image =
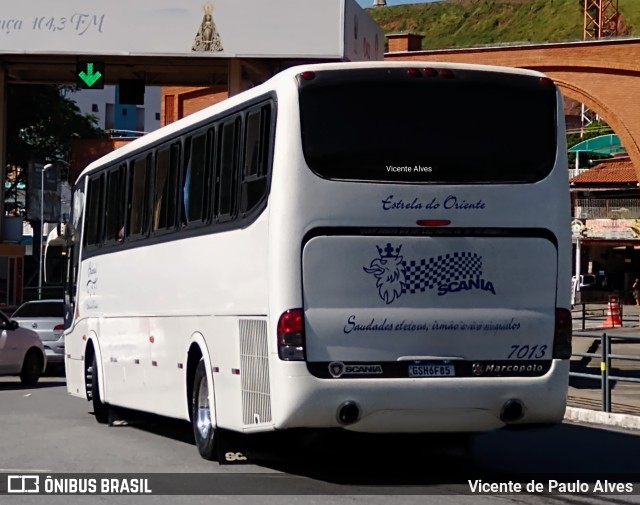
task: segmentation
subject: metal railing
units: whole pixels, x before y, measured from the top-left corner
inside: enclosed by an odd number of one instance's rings
[[[573,320],[581,320],[581,330],[583,331],[587,329],[586,325],[588,321],[594,321],[603,322],[603,327],[606,316],[608,310],[610,310],[607,306],[595,308],[593,306],[587,309],[587,303],[581,303],[580,317],[572,317]],[[624,325],[624,304],[620,303],[618,304],[619,316],[621,323],[620,327]],[[638,318],[630,319],[629,317],[628,322],[638,322]]]
[[[612,412],[611,407],[611,402],[612,382],[618,382],[640,383],[640,377],[635,377],[616,374],[612,374],[612,368],[611,364],[612,360],[636,361],[640,363],[640,355],[620,354],[616,354],[611,351],[612,340],[618,343],[626,343],[633,342],[640,343],[640,336],[612,336],[603,331],[600,340],[600,352],[574,352],[571,356],[600,360],[600,375],[580,372],[570,372],[570,377],[582,378],[600,381],[602,401],[601,406],[603,411],[608,413]],[[573,336],[578,337],[594,339],[594,333],[586,333],[574,332]]]
[[[590,169],[586,168],[588,169],[569,169],[569,177],[570,179],[577,176],[581,174],[589,171]]]
[[[593,198],[591,199],[576,199],[574,204],[573,215],[573,219],[635,219],[640,217],[640,199],[630,198],[619,198],[601,199]]]

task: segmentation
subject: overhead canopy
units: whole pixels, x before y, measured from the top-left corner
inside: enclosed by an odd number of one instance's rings
[[[612,155],[625,152],[624,148],[621,144],[619,137],[615,134],[606,134],[586,140],[575,145],[567,151],[575,153],[584,152],[588,152],[606,155]]]
[[[118,84],[122,79],[143,80],[147,86],[228,86],[232,94],[263,81],[278,72],[295,64],[324,61],[354,61],[383,60],[384,32],[355,0],[114,0],[107,2],[83,0],[22,0],[18,2],[4,2],[0,22],[0,71],[4,70],[8,83],[76,84],[80,65],[90,63],[100,70],[104,84]]]
[[[97,56],[106,55],[155,56],[202,56],[228,58],[306,58],[348,60],[383,60],[384,36],[382,30],[354,0],[111,0],[107,2],[80,0],[22,0],[18,2],[3,2],[0,30],[2,37],[1,54],[42,54],[47,53]]]

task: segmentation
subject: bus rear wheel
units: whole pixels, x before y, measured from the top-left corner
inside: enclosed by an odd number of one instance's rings
[[[206,373],[205,361],[203,357],[198,364],[194,378],[192,404],[192,419],[195,441],[199,452],[202,457],[207,460],[212,460],[216,459],[216,444],[217,438],[216,434],[217,430],[214,424],[212,413],[212,407],[209,400],[209,385]]]

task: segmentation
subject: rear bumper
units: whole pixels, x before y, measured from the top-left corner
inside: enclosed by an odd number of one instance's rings
[[[52,340],[44,340],[42,341],[49,364],[57,364],[55,365],[63,364],[65,359],[65,342],[64,335],[60,334],[56,339]]]
[[[291,374],[274,377],[273,397],[275,429],[283,429],[304,427],[317,428],[342,427],[353,431],[376,433],[452,432],[469,432],[488,431],[506,426],[500,415],[509,400],[516,400],[524,406],[523,416],[512,424],[544,424],[561,422],[566,408],[569,361],[554,360],[550,372],[541,377],[402,379],[346,379],[322,380],[299,372],[306,371],[305,364],[290,364]],[[350,424],[338,422],[338,411],[345,402],[353,402],[359,407],[359,420]]]
[[[51,348],[46,345],[44,345],[46,356],[47,356],[47,360],[49,364],[63,364],[65,360],[64,347],[60,350],[55,348]]]

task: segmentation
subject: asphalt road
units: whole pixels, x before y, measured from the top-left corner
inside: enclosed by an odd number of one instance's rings
[[[534,481],[548,486],[550,480],[593,483],[594,479],[626,483],[640,480],[640,433],[607,430],[594,427],[565,424],[551,428],[532,431],[502,431],[478,435],[472,444],[470,457],[462,457],[445,450],[434,449],[437,439],[409,437],[322,438],[307,446],[295,437],[255,437],[249,440],[256,447],[269,447],[256,453],[251,464],[228,466],[202,460],[197,453],[188,424],[145,416],[130,418],[131,425],[112,427],[98,424],[91,413],[91,403],[67,396],[63,377],[44,377],[36,389],[23,388],[16,378],[0,378],[0,474],[59,473],[171,474],[162,477],[175,482],[177,490],[192,489],[190,482],[219,489],[210,496],[50,496],[0,496],[0,503],[173,503],[285,503],[388,504],[395,505],[433,503],[588,503],[611,502],[604,496],[547,496],[543,494],[503,496],[472,495],[467,479],[501,483]],[[635,494],[617,495],[617,503],[640,503],[640,484],[635,484]]]

